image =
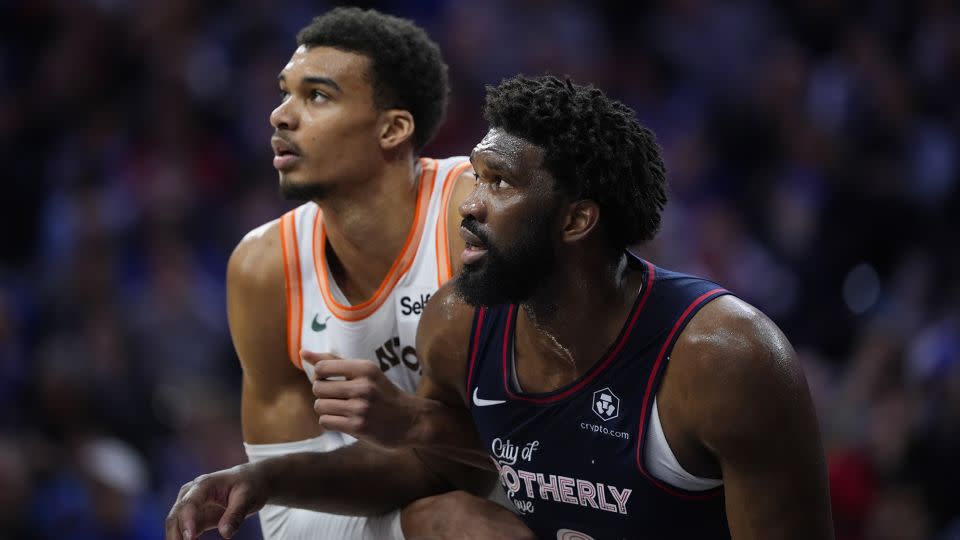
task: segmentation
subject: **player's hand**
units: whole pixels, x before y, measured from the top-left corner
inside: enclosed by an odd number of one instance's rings
[[[320,425],[327,430],[343,432],[357,438],[383,447],[394,448],[413,446],[416,440],[417,420],[426,400],[402,391],[382,373],[377,364],[366,359],[342,359],[332,354],[301,351],[302,362],[313,364],[315,378],[312,389],[315,397],[314,410],[318,414]]]
[[[206,530],[217,528],[222,538],[231,538],[239,528],[242,521],[248,516],[260,510],[267,500],[262,481],[257,475],[252,465],[244,464],[229,469],[200,476],[182,487],[165,523],[165,540],[193,540]]]
[[[494,502],[471,495],[463,491],[456,491],[418,500],[405,507],[401,514],[401,523],[406,540],[475,540],[495,538],[509,540],[532,540],[536,538],[532,531],[512,512]]]

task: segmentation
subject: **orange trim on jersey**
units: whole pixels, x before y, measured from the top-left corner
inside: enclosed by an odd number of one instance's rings
[[[283,257],[285,285],[287,308],[287,344],[289,357],[291,361],[298,369],[302,369],[301,360],[299,353],[301,344],[303,312],[302,293],[302,280],[299,251],[296,232],[295,214],[293,210],[283,215],[280,221],[281,242]]]
[[[421,172],[413,222],[411,229],[400,252],[372,297],[365,301],[356,305],[345,305],[338,303],[329,290],[326,258],[325,254],[326,236],[319,210],[314,225],[313,243],[314,264],[321,294],[326,305],[334,317],[343,321],[354,322],[367,318],[382,305],[401,278],[412,266],[425,226],[427,211],[438,169],[438,161],[428,158],[420,158]]]
[[[458,165],[451,170],[445,178],[441,196],[441,206],[436,237],[436,246],[438,287],[442,285],[452,277],[452,267],[451,263],[448,236],[448,209],[451,195],[461,173],[472,165],[468,161]]]

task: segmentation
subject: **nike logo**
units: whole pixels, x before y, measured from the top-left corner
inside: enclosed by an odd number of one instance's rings
[[[473,402],[476,406],[480,407],[496,405],[501,404],[506,402],[506,400],[491,400],[479,398],[477,394],[478,388],[479,387],[475,387],[473,394]]]
[[[311,325],[311,329],[315,332],[320,332],[326,329],[327,325],[327,321],[329,321],[330,317],[329,315],[322,324],[318,320],[319,314],[316,314],[313,320]]]

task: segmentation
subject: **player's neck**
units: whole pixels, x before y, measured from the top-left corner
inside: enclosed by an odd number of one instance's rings
[[[518,315],[516,338],[518,363],[529,362],[523,373],[554,373],[554,377],[544,377],[550,387],[537,389],[524,387],[527,391],[548,391],[571,382],[591,368],[609,347],[619,334],[640,290],[641,274],[630,268],[624,256],[616,265],[596,258],[586,258],[560,266],[557,271],[530,300],[522,305]],[[582,262],[593,259],[592,264]],[[521,380],[525,386],[528,380]]]
[[[351,302],[362,301],[373,295],[405,245],[413,222],[419,187],[415,159],[389,162],[376,177],[367,179],[352,189],[317,202],[322,211],[327,240],[326,254],[330,269],[337,284]]]

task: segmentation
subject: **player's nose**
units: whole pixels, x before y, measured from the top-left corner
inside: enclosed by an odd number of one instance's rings
[[[287,99],[280,103],[271,113],[269,119],[271,124],[275,129],[294,130],[298,126],[297,116],[291,99]]]
[[[462,218],[472,217],[477,221],[483,223],[486,218],[486,207],[481,196],[479,187],[474,187],[470,194],[465,198],[458,208],[458,210]]]

